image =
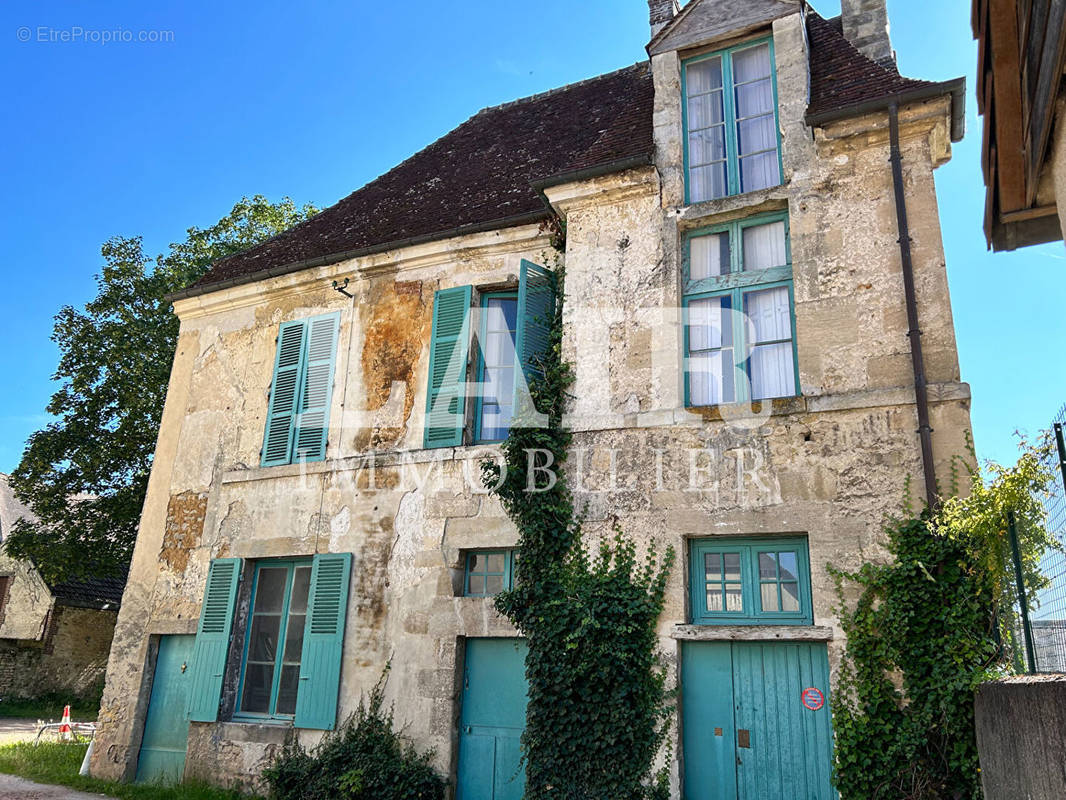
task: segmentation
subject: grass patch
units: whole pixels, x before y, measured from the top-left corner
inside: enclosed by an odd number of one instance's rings
[[[29,698],[4,696],[0,698],[0,718],[16,718],[39,719],[57,721],[61,719],[64,706],[70,704],[73,721],[95,721],[98,715],[101,697],[75,697],[54,693],[45,695]]]
[[[0,773],[12,774],[36,782],[66,786],[76,790],[103,794],[123,800],[253,800],[246,795],[201,784],[182,784],[175,786],[143,785],[121,783],[80,776],[78,772],[87,748],[85,744],[55,743],[43,743],[37,746],[24,742],[0,747]]]

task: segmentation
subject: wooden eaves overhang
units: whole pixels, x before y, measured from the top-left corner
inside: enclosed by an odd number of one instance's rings
[[[977,95],[978,109],[983,118],[982,164],[986,193],[984,228],[989,247],[998,252],[1062,239],[1056,205],[1037,195],[1050,154],[1056,102],[1059,95],[1066,56],[1066,0],[972,0],[972,28],[978,43]]]

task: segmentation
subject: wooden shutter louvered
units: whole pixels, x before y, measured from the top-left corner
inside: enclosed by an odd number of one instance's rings
[[[314,461],[324,459],[328,434],[328,424],[334,375],[339,318],[338,313],[308,320],[307,344],[294,441],[294,458]]]
[[[192,721],[213,722],[217,717],[234,613],[237,588],[240,578],[241,560],[234,558],[212,560],[209,570],[193,653],[190,662],[190,686],[187,707],[187,718]]]
[[[469,355],[469,323],[472,286],[436,291],[434,301],[424,446],[429,449],[462,445],[466,406],[466,374]]]
[[[294,721],[296,728],[333,730],[336,720],[352,558],[350,553],[317,554],[313,561],[307,620],[304,634],[299,685]]]
[[[277,353],[261,461],[263,467],[291,463],[292,445],[303,360],[306,321],[301,321],[282,323],[279,331]]]
[[[516,418],[532,410],[524,407],[528,396],[521,391],[536,378],[542,377],[543,372],[541,362],[549,347],[551,326],[554,320],[556,297],[556,280],[553,272],[523,259],[521,263],[517,312],[516,353],[525,381],[525,387],[522,381],[516,380],[514,406]]]

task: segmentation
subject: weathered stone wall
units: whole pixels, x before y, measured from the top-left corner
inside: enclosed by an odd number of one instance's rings
[[[1024,676],[982,684],[976,694],[975,711],[982,786],[986,800],[1060,800],[1066,796],[1066,698],[1066,675]]]
[[[10,558],[5,552],[3,541],[19,519],[32,517],[31,512],[15,498],[8,482],[8,476],[0,473],[0,577],[8,578],[3,594],[0,598],[0,639],[25,640],[39,640],[43,637],[48,616],[53,604],[50,591],[36,570],[31,564]]]
[[[103,681],[118,612],[56,605],[51,612],[40,640],[0,639],[0,696],[18,696],[29,697],[56,692],[68,694],[72,697],[82,697],[96,692]]]
[[[806,534],[810,547],[816,628],[837,663],[841,644],[827,562],[847,569],[883,556],[881,523],[901,506],[909,478],[919,493],[921,466],[884,119],[873,116],[812,133],[803,124],[807,71],[798,14],[774,21],[786,186],[689,207],[682,206],[679,56],[655,56],[657,164],[652,167],[548,189],[548,198],[568,220],[565,351],[577,371],[571,422],[576,433],[572,476],[594,540],[617,522],[643,545],[672,546],[683,556],[690,538],[717,535]],[[152,635],[194,632],[209,561],[222,555],[252,559],[333,551],[355,554],[340,695],[341,716],[352,711],[392,658],[388,689],[399,722],[422,748],[435,748],[439,769],[454,774],[463,638],[514,634],[487,599],[460,597],[462,555],[467,549],[512,546],[518,534],[497,503],[479,490],[477,465],[493,447],[421,450],[433,291],[469,283],[482,290],[515,287],[521,259],[550,260],[545,235],[530,226],[421,245],[179,301],[180,337],[136,551],[112,650],[93,774],[129,778],[137,760]],[[790,215],[801,397],[737,408],[686,410],[683,400],[680,262],[684,232],[754,212],[787,209]],[[903,109],[903,145],[919,304],[929,373],[938,475],[947,485],[949,459],[962,452],[969,425],[967,387],[960,382],[931,170],[948,157],[948,107],[935,102]],[[341,321],[327,461],[302,466],[258,467],[279,322],[338,310]],[[249,786],[280,742],[278,729],[224,722],[192,726],[188,775]],[[664,655],[674,665],[688,620],[685,558],[680,557],[658,631]],[[352,301],[331,290],[332,280],[351,277]],[[308,744],[321,734],[300,731]]]

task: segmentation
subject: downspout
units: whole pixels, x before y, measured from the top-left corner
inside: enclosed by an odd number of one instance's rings
[[[928,386],[925,372],[914,280],[911,244],[905,199],[899,133],[898,106],[894,101],[888,108],[889,120],[890,152],[902,269],[908,326],[915,391],[926,498],[930,508],[935,509],[939,504],[933,457],[932,432],[929,415]]]

